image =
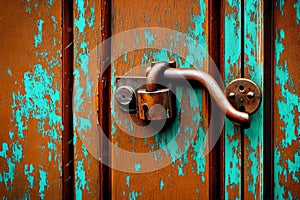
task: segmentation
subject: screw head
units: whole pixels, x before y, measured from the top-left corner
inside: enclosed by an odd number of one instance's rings
[[[129,106],[129,105],[135,98],[135,92],[132,87],[126,86],[121,86],[117,89],[116,94],[116,99],[118,103],[124,106]]]

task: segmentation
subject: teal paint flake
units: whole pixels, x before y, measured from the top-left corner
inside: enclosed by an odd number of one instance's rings
[[[160,180],[160,187],[159,185],[160,190],[162,190],[164,186],[164,184],[163,180]]]
[[[5,158],[7,158],[7,152],[9,149],[8,144],[4,142],[2,144],[2,149],[0,153],[0,157]]]
[[[7,167],[4,168],[9,170],[8,171],[4,171],[1,173],[0,174],[0,182],[4,182],[6,187],[6,190],[11,190],[11,187],[13,183],[15,174],[15,169],[16,165],[12,162],[11,158],[6,158]]]
[[[86,26],[85,19],[85,15],[84,17],[86,9],[84,5],[84,0],[76,0],[77,8],[77,10],[79,18],[76,18],[74,23],[77,28],[80,33],[84,33],[84,30]]]
[[[288,173],[293,175],[292,176],[292,177],[295,182],[300,183],[300,178],[299,174],[300,170],[300,154],[298,153],[294,153],[294,161],[293,161],[289,159],[287,160],[288,168]]]
[[[91,14],[88,20],[88,23],[89,27],[93,27],[95,22],[95,10],[94,6],[90,8],[90,12]]]
[[[46,191],[49,187],[49,186],[47,182],[47,172],[43,171],[45,170],[40,169],[39,172],[39,196],[41,199],[45,199],[45,193],[44,195],[45,189]]]
[[[296,14],[296,24],[299,25],[300,23],[300,0],[298,0],[297,3],[294,4],[294,6]]]
[[[13,139],[14,135],[14,132],[12,131],[10,131],[9,134],[10,139]]]
[[[135,200],[138,198],[136,197],[142,196],[142,193],[134,192],[136,191],[133,191],[129,192],[129,200]]]
[[[22,145],[18,143],[20,142],[16,141],[12,143],[11,148],[12,152],[12,156],[13,162],[19,162],[20,164],[20,161],[23,157],[23,153],[22,155],[23,150]]]
[[[129,187],[130,185],[130,176],[127,175],[126,178],[126,186]]]
[[[51,18],[53,22],[53,28],[55,32],[57,29],[57,23],[58,23],[55,17],[56,16],[51,16]]]
[[[38,33],[36,34],[34,34],[34,46],[37,47],[42,43],[42,28],[44,21],[45,20],[40,20],[42,19],[38,20],[37,25]]]
[[[49,0],[47,3],[47,7],[50,8],[52,7],[54,0]]]
[[[284,13],[284,9],[283,9],[285,2],[285,0],[276,0],[276,7],[279,7],[280,11],[283,17]]]
[[[150,32],[151,31],[146,30],[148,29],[146,27],[144,30],[144,35],[146,42],[147,46],[150,47],[151,47],[151,46],[154,41],[156,37],[156,35],[155,34]]]
[[[10,68],[8,68],[7,73],[11,76],[12,76],[12,72],[11,72]]]
[[[76,164],[75,177],[75,185],[76,195],[76,199],[81,200],[82,198],[82,192],[85,188],[88,189],[87,184],[87,182],[84,168],[83,164],[83,160],[79,161],[78,160]]]
[[[141,168],[141,164],[139,163],[135,163],[137,164],[134,164],[135,171],[138,172],[139,172]]]
[[[29,188],[33,188],[34,186],[34,176],[31,175],[34,170],[34,168],[32,164],[29,165],[25,164],[24,167],[24,175],[26,176],[29,183],[28,189]]]

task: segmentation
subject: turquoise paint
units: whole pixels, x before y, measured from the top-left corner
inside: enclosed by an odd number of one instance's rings
[[[56,16],[51,16],[51,18],[53,22],[53,30],[56,31],[57,31],[57,23],[58,23],[55,17]]]
[[[79,18],[76,18],[74,22],[75,26],[81,34],[84,33],[84,30],[86,26],[85,20],[86,21],[84,16],[86,9],[84,5],[84,0],[76,0],[78,14]]]
[[[91,14],[88,20],[88,23],[89,27],[93,27],[95,22],[95,10],[94,6],[90,8],[90,12]]]
[[[294,6],[296,13],[296,22],[298,26],[300,23],[300,0],[298,0],[297,3],[294,4]]]
[[[42,65],[36,64],[34,67],[34,72],[25,72],[23,81],[24,85],[25,94],[21,95],[19,91],[17,94],[13,93],[13,105],[12,105],[14,120],[16,123],[15,125],[18,129],[18,134],[20,139],[24,138],[23,130],[27,130],[27,126],[24,126],[25,122],[27,122],[31,118],[38,120],[39,122],[38,130],[41,134],[49,136],[50,138],[48,145],[50,151],[48,152],[51,153],[56,154],[56,145],[59,141],[59,132],[62,127],[62,121],[61,116],[56,113],[58,111],[57,104],[59,104],[60,99],[60,95],[58,90],[53,88],[53,72],[48,73],[46,69],[43,69]],[[46,121],[49,126],[54,128],[49,130],[45,129]],[[16,104],[19,105],[17,110],[15,111]],[[45,97],[49,97],[51,99],[46,99]]]
[[[47,7],[50,8],[52,7],[54,0],[49,0],[47,4]]]
[[[156,37],[156,35],[155,34],[150,32],[151,31],[146,30],[148,29],[146,27],[144,30],[144,35],[146,42],[147,46],[150,47],[151,47],[151,46],[154,41]]]
[[[4,182],[6,187],[6,190],[11,190],[11,187],[13,183],[15,174],[15,169],[16,165],[11,161],[11,158],[6,158],[7,167],[8,171],[4,171],[1,173],[0,174],[0,182]]]
[[[44,21],[45,20],[40,20],[42,19],[38,20],[37,25],[38,33],[36,34],[34,34],[34,46],[36,47],[40,46],[38,45],[41,44],[42,40],[42,28]]]
[[[8,68],[7,73],[11,76],[12,76],[12,72],[11,72],[10,68]]]
[[[75,167],[76,165],[75,176],[75,183],[76,195],[76,199],[81,200],[82,198],[82,191],[86,188],[87,182],[85,174],[85,172],[83,164],[83,160],[79,161],[77,161]]]
[[[2,144],[2,149],[0,153],[0,157],[5,158],[7,158],[7,152],[9,149],[8,144],[4,142]]]
[[[10,139],[13,139],[14,135],[14,132],[12,131],[10,131],[9,134]]]
[[[274,198],[277,199],[283,199],[285,191],[284,187],[280,185],[280,179],[284,170],[286,170],[282,167],[281,167],[283,163],[283,159],[281,159],[281,155],[279,151],[277,146],[275,146],[274,149]]]
[[[134,164],[135,171],[138,172],[139,172],[141,168],[141,164],[139,163],[135,163],[137,164]]]
[[[285,38],[284,30],[280,30],[278,35],[278,31],[276,31],[275,51],[276,55],[275,83],[280,86],[281,93],[284,100],[278,99],[276,101],[279,112],[280,118],[285,124],[279,128],[285,132],[285,139],[282,140],[282,148],[286,148],[291,145],[294,140],[297,140],[296,130],[297,128],[297,124],[295,124],[296,117],[295,115],[295,111],[298,107],[298,112],[300,111],[299,104],[300,102],[299,97],[296,92],[294,87],[294,82],[291,78],[289,74],[287,61],[285,60],[280,61],[282,52],[284,51],[283,39]]]
[[[136,197],[142,196],[142,193],[139,193],[132,190],[133,191],[129,192],[129,200],[135,200],[138,198]]]
[[[129,187],[130,185],[130,176],[127,175],[126,178],[126,186]]]
[[[298,153],[294,153],[294,161],[289,159],[287,160],[288,168],[288,173],[292,175],[293,180],[298,183],[300,183],[300,178],[298,174],[299,174],[300,170],[300,154]]]
[[[29,183],[28,189],[29,188],[33,188],[34,186],[34,176],[31,175],[34,170],[34,168],[32,164],[29,165],[29,167],[26,163],[24,166],[24,175],[26,176]]]
[[[262,7],[261,3],[254,0],[245,0],[244,19],[245,19],[244,26],[244,48],[245,58],[244,60],[245,68],[250,76],[249,78],[256,83],[260,88],[264,89],[263,80],[263,75],[264,69],[262,55],[260,55],[261,47],[259,39],[261,39],[258,36],[263,34],[263,18]],[[251,127],[245,130],[245,137],[247,137],[249,142],[245,147],[248,153],[248,158],[244,158],[249,161],[247,165],[251,169],[246,172],[247,176],[246,178],[248,186],[248,191],[252,193],[254,197],[259,196],[259,198],[263,199],[263,141],[264,129],[263,116],[263,106],[261,106],[257,112],[251,117]],[[264,102],[262,101],[261,105],[264,105]],[[256,188],[259,188],[259,191],[256,191]]]
[[[283,9],[285,2],[285,0],[276,0],[276,6],[280,8],[280,12],[281,12],[283,16],[284,14],[284,9]]]
[[[235,78],[239,76],[240,69],[241,47],[241,1],[229,0],[228,3],[230,7],[228,10],[233,10],[229,13],[225,13],[224,26],[224,84],[226,85]],[[239,140],[234,138],[238,134],[238,128],[235,127],[232,122],[225,118],[225,129],[224,133],[225,139],[224,155],[226,155],[224,160],[225,172],[224,176],[225,180],[225,199],[229,199],[228,188],[232,189],[237,187],[239,191],[239,194],[236,194],[236,198],[239,198],[241,193],[241,172],[240,170],[241,162],[238,156],[241,152],[239,146]]]
[[[163,180],[160,180],[160,187],[159,185],[160,190],[162,190],[164,186],[164,184]]]
[[[294,122],[300,119],[296,117],[296,111],[300,112],[300,99],[295,88],[294,81],[289,74],[288,65],[287,61],[283,57],[282,59],[282,54],[285,48],[283,42],[285,38],[285,33],[283,29],[276,29],[275,47],[275,65],[275,81],[276,85],[280,87],[280,91],[281,95],[276,98],[276,104],[278,108],[280,119],[284,124],[279,127],[284,137],[281,141],[281,146],[276,146],[274,152],[274,183],[275,187],[274,196],[279,199],[284,198],[287,192],[292,197],[291,191],[283,185],[280,184],[280,180],[284,177],[286,182],[290,174],[293,180],[299,184],[299,178],[297,175],[300,171],[299,156],[299,152],[295,152],[294,157],[294,161],[288,159],[284,160],[285,154],[281,155],[294,143],[292,142],[298,142],[299,134],[296,134],[299,129],[299,125]]]
[[[12,151],[12,158],[13,162],[19,162],[20,164],[20,161],[23,157],[22,151],[23,151],[22,145],[18,143],[20,142],[16,141],[14,142],[13,142],[11,147]]]
[[[41,169],[39,171],[39,196],[41,199],[45,199],[45,193],[44,195],[45,190],[49,188],[49,186],[47,182],[47,173]]]

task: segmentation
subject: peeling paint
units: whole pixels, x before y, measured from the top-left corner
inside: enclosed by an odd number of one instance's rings
[[[300,0],[298,0],[297,3],[294,4],[294,6],[296,14],[296,22],[298,26],[300,23]]]
[[[34,46],[37,47],[42,43],[42,28],[44,21],[45,20],[40,20],[42,19],[38,20],[37,25],[38,33],[36,34],[34,34]]]
[[[39,182],[39,196],[41,199],[45,199],[45,193],[44,195],[45,190],[49,188],[47,181],[47,174],[44,170],[40,169],[39,172],[39,177],[40,175]]]

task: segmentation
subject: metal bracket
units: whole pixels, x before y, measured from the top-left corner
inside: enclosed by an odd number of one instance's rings
[[[230,84],[226,87],[225,92],[227,98],[234,108],[235,108],[240,111],[252,114],[258,109],[261,103],[262,97],[261,92],[258,86],[252,81],[248,79],[244,78],[238,78],[240,79],[236,79],[229,83]]]

